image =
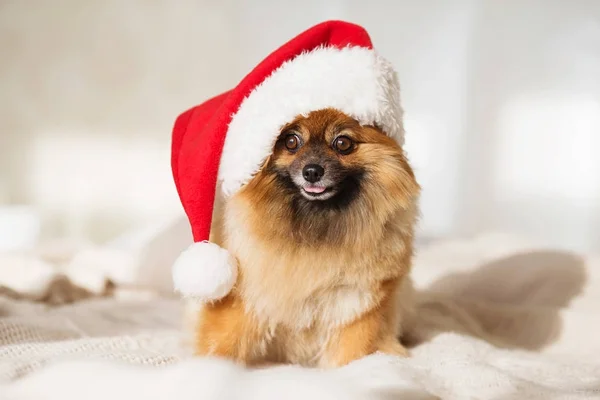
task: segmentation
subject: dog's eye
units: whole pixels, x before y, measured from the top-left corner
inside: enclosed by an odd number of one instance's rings
[[[335,150],[342,154],[348,154],[353,150],[354,144],[352,140],[349,137],[345,136],[340,136],[335,139],[334,138],[333,146]]]
[[[300,146],[300,138],[295,134],[290,134],[285,137],[285,145],[288,150],[293,151],[297,150]]]

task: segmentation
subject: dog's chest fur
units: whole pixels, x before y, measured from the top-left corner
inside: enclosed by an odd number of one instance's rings
[[[331,286],[319,291],[317,282],[325,283],[326,279],[321,278],[314,279],[315,287],[301,280],[277,278],[273,276],[251,279],[245,279],[242,288],[244,302],[249,312],[253,313],[261,323],[267,325],[271,340],[267,348],[267,358],[276,362],[288,362],[306,365],[317,365],[322,358],[323,353],[330,340],[336,340],[332,337],[337,327],[351,322],[376,305],[380,300],[377,292],[359,286],[349,285]]]
[[[321,326],[336,326],[348,323],[367,310],[373,307],[380,300],[376,288],[368,284],[368,280],[342,271],[346,269],[344,260],[332,254],[324,255],[317,253],[313,255],[294,259],[294,254],[273,254],[269,257],[265,257],[265,253],[253,251],[251,255],[240,258],[242,276],[239,282],[239,292],[249,312],[253,313],[259,321],[284,326],[290,330],[300,331]]]
[[[229,249],[238,257],[240,264],[240,277],[237,290],[248,312],[255,316],[259,324],[265,325],[270,337],[267,355],[270,360],[313,365],[319,362],[323,352],[336,328],[349,323],[377,305],[383,296],[377,281],[389,272],[389,268],[380,270],[364,268],[367,262],[340,249],[336,251],[307,251],[300,254],[266,246],[251,236],[239,231],[228,240]],[[364,257],[372,258],[373,254]]]
[[[318,361],[337,328],[352,322],[379,305],[385,295],[382,286],[382,282],[402,276],[405,265],[402,258],[407,252],[404,237],[403,226],[392,224],[388,234],[369,240],[353,235],[352,245],[342,246],[299,246],[291,238],[279,237],[262,237],[256,234],[256,228],[249,221],[248,215],[249,207],[230,206],[225,213],[223,223],[226,247],[239,261],[239,275],[234,294],[242,300],[246,310],[266,334],[265,343],[266,357],[274,361],[284,361],[310,365]]]
[[[263,316],[269,318],[268,323],[272,328],[272,343],[269,354],[273,361],[280,361],[313,365],[322,357],[323,351],[332,337],[335,328],[353,320],[375,304],[377,298],[371,293],[360,292],[358,289],[336,288],[321,296],[308,300],[297,307],[283,306],[281,309]],[[251,307],[261,306],[248,304]]]

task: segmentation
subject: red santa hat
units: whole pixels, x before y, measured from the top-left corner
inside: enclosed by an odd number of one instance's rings
[[[228,197],[234,194],[253,177],[271,151],[282,126],[301,114],[328,107],[336,108],[364,124],[376,124],[402,144],[403,130],[398,81],[393,66],[374,50],[369,34],[361,26],[341,21],[328,21],[314,26],[287,42],[259,63],[236,87],[186,111],[177,118],[174,125],[172,141],[172,168],[175,184],[192,229],[194,243],[177,258],[172,270],[175,289],[184,296],[206,301],[218,300],[229,293],[237,279],[237,263],[228,251],[209,241],[214,205],[216,196]]]

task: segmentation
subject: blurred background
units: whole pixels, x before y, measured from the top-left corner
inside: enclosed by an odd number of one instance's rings
[[[454,237],[493,231],[509,232],[541,240],[553,246],[581,251],[600,251],[600,0],[411,0],[196,1],[138,0],[0,0],[0,249],[24,248],[48,237],[83,238],[100,244],[135,228],[178,217],[183,213],[170,174],[170,137],[172,124],[179,113],[234,85],[266,55],[298,33],[325,19],[342,19],[361,24],[370,32],[376,48],[398,68],[406,114],[407,151],[423,189],[420,239]]]

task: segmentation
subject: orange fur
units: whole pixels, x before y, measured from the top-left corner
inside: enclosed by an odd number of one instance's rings
[[[348,324],[340,326],[335,332],[327,345],[325,355],[322,361],[322,366],[342,366],[352,361],[377,351],[385,353],[407,356],[408,353],[395,337],[395,330],[388,325],[391,314],[397,311],[392,302],[398,283],[394,280],[384,284],[382,289],[385,294],[381,301],[372,309],[364,313],[360,317]]]
[[[222,206],[213,238],[237,257],[240,267],[238,281],[232,293],[225,300],[201,307],[196,324],[196,354],[221,356],[249,364],[271,361],[296,363],[311,366],[339,366],[377,351],[406,356],[407,352],[398,340],[402,326],[410,316],[410,271],[414,226],[416,222],[419,187],[400,146],[374,126],[362,126],[339,111],[327,109],[299,117],[282,130],[292,127],[307,143],[328,143],[341,131],[358,143],[356,151],[341,157],[325,146],[319,150],[323,157],[334,160],[344,168],[363,170],[359,195],[341,211],[324,211],[318,219],[295,208],[273,171],[278,168],[287,168],[297,159],[310,156],[308,147],[292,154],[277,146],[253,179]]]
[[[196,354],[220,356],[247,363],[251,363],[255,359],[259,358],[262,354],[257,344],[264,340],[265,333],[258,322],[251,314],[246,312],[244,305],[240,298],[235,296],[228,296],[220,301],[206,306],[202,309],[202,321],[204,329],[197,332],[195,347]]]

